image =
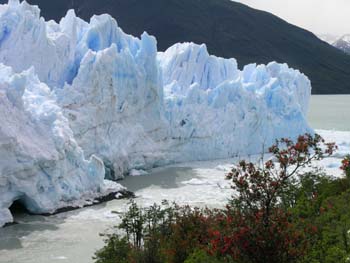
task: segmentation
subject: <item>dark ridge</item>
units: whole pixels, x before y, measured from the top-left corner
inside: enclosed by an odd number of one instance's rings
[[[310,32],[290,24],[279,18],[269,13],[253,9],[245,5],[228,0],[98,0],[26,0],[30,3],[39,5],[45,18],[58,20],[65,14],[68,9],[74,8],[78,16],[88,21],[93,14],[108,13],[115,17],[125,32],[138,37],[144,30],[157,37],[159,50],[164,50],[175,43],[189,41],[197,43],[206,43],[210,53],[219,56],[228,58],[232,57],[237,58],[240,68],[249,63],[267,63],[271,61],[276,61],[282,63],[288,63],[291,67],[299,69],[311,79],[314,94],[350,94],[350,56],[346,56],[343,52],[322,41]],[[8,0],[0,0],[4,4]]]

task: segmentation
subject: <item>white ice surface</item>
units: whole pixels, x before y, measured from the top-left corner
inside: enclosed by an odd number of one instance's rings
[[[1,122],[0,137],[0,226],[12,221],[12,215],[8,209],[14,201],[19,200],[31,213],[51,213],[60,208],[67,206],[81,206],[92,199],[110,192],[113,187],[115,192],[122,187],[116,184],[112,187],[108,186],[104,183],[104,167],[102,161],[97,157],[93,155],[87,161],[82,150],[75,141],[67,119],[63,115],[60,107],[56,104],[55,97],[47,86],[39,81],[32,69],[16,75],[9,67],[0,64],[0,118]]]

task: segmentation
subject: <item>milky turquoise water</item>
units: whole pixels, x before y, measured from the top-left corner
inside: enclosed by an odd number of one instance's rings
[[[350,95],[312,95],[308,118],[311,126],[315,129],[333,130],[344,131],[350,131]]]

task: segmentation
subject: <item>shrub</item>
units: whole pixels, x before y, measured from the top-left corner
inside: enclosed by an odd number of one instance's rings
[[[120,239],[119,234],[107,235],[106,246],[100,250],[95,255],[95,259],[98,259],[97,263],[108,262],[127,262],[158,263],[171,262],[178,263],[183,262],[198,248],[203,248],[203,244],[207,244],[207,234],[212,222],[208,220],[209,210],[203,210],[186,206],[181,207],[164,201],[161,207],[155,204],[149,208],[139,208],[133,200],[128,210],[122,217],[122,221],[118,228],[124,233],[125,237]],[[107,261],[114,257],[115,261]],[[215,213],[210,212],[211,215]]]
[[[227,179],[231,180],[233,189],[236,193],[225,209],[200,209],[163,202],[162,206],[156,205],[146,209],[142,209],[132,202],[129,209],[123,216],[119,228],[126,235],[123,239],[117,234],[109,235],[105,247],[96,253],[97,263],[127,262],[144,263],[185,263],[206,262],[210,263],[223,262],[229,263],[264,262],[304,262],[307,257],[311,262],[320,257],[320,244],[327,243],[319,230],[319,226],[327,221],[319,218],[321,209],[334,191],[338,191],[340,196],[344,189],[348,189],[349,183],[334,183],[329,179],[317,175],[301,173],[301,169],[309,165],[315,160],[320,160],[326,155],[331,155],[336,148],[334,144],[326,144],[319,135],[312,136],[307,134],[299,137],[295,143],[288,139],[278,140],[269,150],[272,157],[267,161],[259,165],[242,161],[227,175]],[[342,251],[346,254],[346,249],[337,246],[328,254],[322,255],[331,257],[337,251]],[[313,224],[313,220],[318,224]]]
[[[296,189],[302,177],[299,171],[313,161],[322,159],[326,154],[331,155],[336,147],[333,143],[326,144],[319,135],[312,136],[307,134],[298,138],[296,143],[288,139],[278,140],[269,150],[272,158],[260,166],[242,160],[227,176],[233,183],[232,187],[237,193],[230,203],[229,214],[233,224],[227,228],[231,229],[229,236],[220,234],[217,240],[224,241],[215,252],[223,254],[227,253],[235,259],[250,262],[295,262],[304,256],[309,244],[305,235],[314,233],[315,229],[313,225],[300,229],[296,226],[291,215],[288,210],[293,189]]]
[[[314,225],[317,230],[315,234],[306,236],[309,240],[310,246],[305,257],[301,262],[309,263],[310,262],[326,263],[335,262],[346,262],[350,255],[350,251],[349,247],[350,241],[349,231],[350,227],[350,212],[349,208],[350,196],[350,180],[347,178],[332,178],[325,175],[315,175],[310,173],[305,175],[303,179],[296,195],[296,205],[290,210],[295,218],[296,224],[301,228],[310,224]]]
[[[193,254],[188,257],[184,263],[221,263],[222,261],[212,256],[211,256],[206,252],[202,250],[196,250]]]
[[[350,155],[348,155],[343,159],[341,168],[344,172],[347,177],[350,178]]]
[[[117,235],[113,234],[114,235],[106,235],[107,237],[105,240],[105,247],[97,252],[96,251],[95,256],[94,258],[96,263],[129,263],[129,255],[131,251],[130,245],[126,238],[121,238]]]

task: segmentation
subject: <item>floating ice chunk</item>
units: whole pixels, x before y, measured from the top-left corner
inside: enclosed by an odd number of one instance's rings
[[[143,170],[132,169],[129,173],[130,176],[141,176],[148,175],[149,173]]]
[[[193,178],[193,179],[186,181],[182,182],[182,184],[189,185],[211,185],[211,182],[210,182],[206,180],[202,180],[197,178]]]

